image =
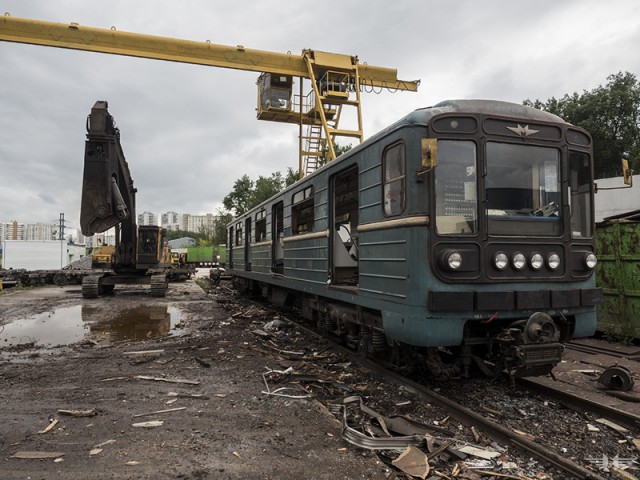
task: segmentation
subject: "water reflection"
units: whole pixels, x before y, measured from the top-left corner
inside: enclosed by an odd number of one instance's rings
[[[82,317],[83,321],[90,324],[90,330],[92,334],[101,335],[108,335],[111,340],[141,340],[168,335],[179,321],[180,313],[177,308],[164,305],[155,306],[140,306],[119,312],[106,312],[100,308],[84,305],[82,311]]]
[[[142,340],[180,333],[176,326],[180,323],[181,311],[173,305],[143,305],[122,310],[115,310],[111,307],[101,306],[76,305],[57,309],[21,319],[17,319],[0,327],[0,349],[7,348],[49,347],[80,342],[86,337],[93,337],[99,340],[106,339],[111,341],[124,340]]]

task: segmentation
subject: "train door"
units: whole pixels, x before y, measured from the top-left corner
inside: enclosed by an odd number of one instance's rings
[[[271,230],[272,236],[271,240],[272,244],[272,272],[276,274],[284,274],[284,246],[283,237],[284,233],[283,220],[283,202],[278,202],[272,206],[272,213],[271,217],[272,221]]]
[[[250,253],[252,228],[251,227],[251,216],[245,220],[245,240],[244,244],[245,270],[247,271],[251,271],[251,264]]]
[[[332,177],[331,184],[331,200],[332,209],[330,235],[331,255],[331,280],[333,285],[348,285],[357,286],[359,282],[359,263],[357,230],[359,205],[358,194],[358,167],[353,167]]]

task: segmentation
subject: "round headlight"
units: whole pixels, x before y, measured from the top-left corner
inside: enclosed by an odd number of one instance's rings
[[[526,259],[525,255],[519,252],[513,255],[513,267],[517,270],[522,270],[526,265]]]
[[[531,267],[535,270],[539,270],[544,264],[544,260],[542,255],[538,253],[534,253],[531,257]]]
[[[597,263],[597,258],[595,254],[593,253],[588,253],[585,258],[585,263],[586,267],[590,269],[594,269]]]
[[[452,270],[457,270],[461,268],[462,264],[462,256],[460,253],[456,252],[451,252],[453,253],[448,254],[446,258],[446,262],[449,269]]]
[[[548,266],[551,270],[555,270],[559,268],[561,262],[560,257],[557,253],[550,253],[547,258],[547,264]]]
[[[509,261],[507,255],[503,252],[499,252],[495,254],[494,259],[494,266],[499,270],[504,270],[507,268]]]

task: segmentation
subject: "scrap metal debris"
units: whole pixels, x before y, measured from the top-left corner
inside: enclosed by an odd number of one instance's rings
[[[199,381],[171,378],[157,377],[153,377],[141,375],[138,375],[133,377],[135,379],[153,381],[172,383],[186,384],[191,385],[199,385],[200,383]]]
[[[139,428],[155,428],[163,425],[164,421],[160,420],[151,420],[153,421],[141,422],[132,424],[132,427]]]
[[[13,455],[9,458],[30,459],[43,459],[56,458],[64,456],[66,454],[63,452],[56,452],[34,451],[18,451]]]
[[[89,417],[97,415],[97,413],[95,409],[82,410],[69,410],[61,409],[57,411],[59,414],[77,417]]]
[[[429,473],[430,469],[428,458],[422,451],[412,446],[408,446],[399,457],[392,461],[392,464],[412,477],[417,478],[425,479]]]
[[[598,383],[608,389],[622,391],[629,391],[633,388],[634,384],[632,373],[628,368],[620,365],[614,365],[609,367],[602,373],[598,379]]]

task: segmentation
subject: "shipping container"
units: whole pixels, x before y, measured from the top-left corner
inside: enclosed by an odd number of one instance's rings
[[[82,246],[72,245],[68,245],[66,241],[46,240],[42,241],[4,240],[2,243],[3,254],[2,259],[2,268],[7,269],[23,269],[31,271],[40,270],[54,270],[62,268],[72,262],[80,259],[84,254],[85,248]]]
[[[596,250],[598,258],[598,264],[596,268],[596,284],[603,289],[603,301],[597,308],[597,323],[599,331],[628,339],[635,338],[640,338],[640,210],[606,218],[603,222],[597,224],[596,233]]]

